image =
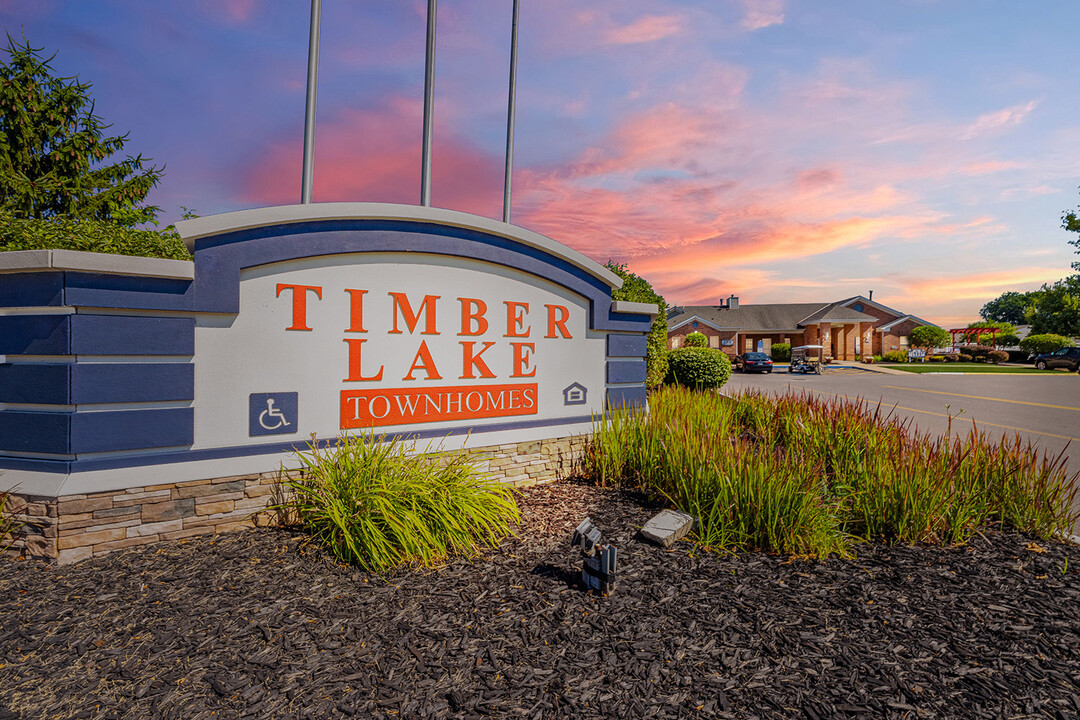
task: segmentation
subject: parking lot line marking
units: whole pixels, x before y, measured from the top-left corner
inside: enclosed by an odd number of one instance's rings
[[[884,407],[931,415],[954,420],[968,421],[981,426],[987,426],[1059,439],[1080,442],[1080,438],[1048,433],[983,421],[979,421],[974,418],[957,415],[950,415],[896,405],[887,405],[883,400],[880,404]],[[809,391],[862,402],[873,403],[869,399],[857,396],[853,397],[848,395],[828,392],[811,388],[800,388]]]
[[[884,385],[885,389],[886,388],[943,395],[1007,403],[1018,404],[1055,409],[1062,409],[1076,411],[1080,412],[1080,407],[1055,405],[1035,402],[1004,399],[939,391]]]

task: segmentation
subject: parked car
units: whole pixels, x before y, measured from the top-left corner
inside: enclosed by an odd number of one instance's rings
[[[1036,367],[1041,370],[1063,368],[1076,372],[1080,370],[1080,347],[1069,347],[1058,350],[1052,353],[1037,355],[1033,361]]]
[[[771,358],[764,353],[756,352],[747,352],[737,356],[735,360],[736,370],[740,370],[744,372],[760,372],[771,373],[773,368],[773,362]]]

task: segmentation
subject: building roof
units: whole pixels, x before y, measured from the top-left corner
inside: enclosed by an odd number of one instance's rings
[[[802,322],[803,325],[821,322],[876,322],[878,318],[837,303],[828,305],[812,315],[805,318]]]
[[[890,327],[902,320],[913,320],[921,324],[933,324],[915,316],[902,313],[861,296],[854,296],[837,302],[817,303],[749,304],[733,308],[722,306],[674,306],[668,310],[669,333],[695,320],[717,330],[735,330],[755,332],[799,332],[807,325],[822,322],[830,323],[881,322],[880,318],[855,310],[850,306],[858,302],[868,304],[898,317],[883,327]]]
[[[703,321],[717,329],[750,329],[765,331],[797,331],[802,320],[815,313],[832,306],[832,303],[794,303],[790,304],[754,304],[731,308],[716,306],[683,306],[675,308],[673,314],[669,315],[669,328],[673,330],[696,318]]]

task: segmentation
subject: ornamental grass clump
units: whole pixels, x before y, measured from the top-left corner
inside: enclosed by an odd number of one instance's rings
[[[483,547],[496,545],[520,518],[511,487],[479,478],[472,460],[465,452],[432,457],[417,452],[414,445],[383,437],[343,435],[336,446],[321,449],[313,443],[298,455],[303,476],[285,480],[293,496],[278,507],[296,519],[341,562],[358,563],[373,572],[385,572],[403,565],[433,566],[451,555],[473,555]]]
[[[699,518],[695,536],[703,545],[737,550],[758,549],[806,555],[842,554],[857,539],[918,544],[960,544],[979,528],[994,523],[1049,540],[1069,531],[1077,516],[1072,509],[1080,475],[1068,472],[1063,456],[1049,456],[1016,437],[991,441],[976,429],[961,437],[921,435],[884,407],[840,398],[824,399],[807,395],[768,396],[753,392],[726,399],[713,393],[668,387],[651,395],[649,412],[616,413],[598,421],[586,460],[586,473],[603,482],[630,484]]]

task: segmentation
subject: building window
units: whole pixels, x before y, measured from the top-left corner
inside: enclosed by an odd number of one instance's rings
[[[902,336],[899,338],[900,346],[903,348],[907,348],[909,345],[909,340],[908,336]]]
[[[853,309],[857,312],[862,312],[864,308],[862,304],[860,303],[856,303],[858,304],[853,305]]]
[[[697,321],[693,321],[692,323],[692,327],[696,329],[699,325]]]
[[[720,340],[719,336],[713,335],[709,335],[709,347],[718,349],[720,346]]]

